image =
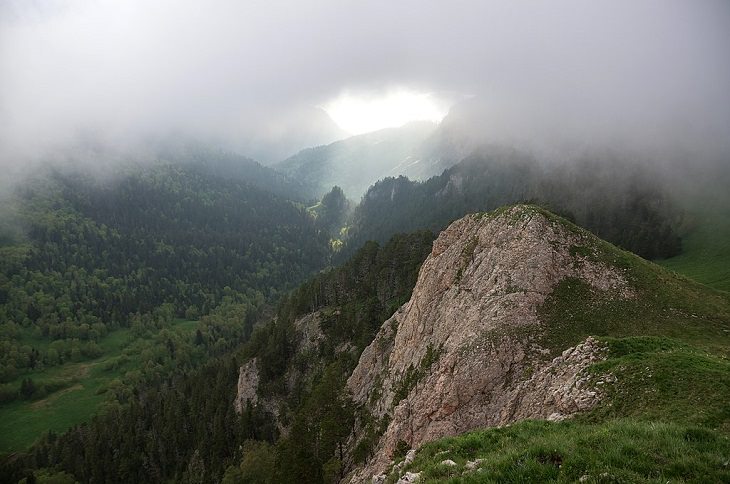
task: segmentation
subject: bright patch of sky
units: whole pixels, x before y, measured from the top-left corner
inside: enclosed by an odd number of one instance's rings
[[[360,93],[347,91],[321,106],[341,129],[355,135],[390,127],[398,127],[412,121],[425,121],[440,122],[447,113],[452,101],[442,98],[432,93],[403,88],[375,92]]]

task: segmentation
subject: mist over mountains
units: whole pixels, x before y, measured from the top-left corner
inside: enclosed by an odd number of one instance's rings
[[[387,128],[382,130],[353,137],[324,146],[306,149],[272,167],[311,186],[312,194],[318,198],[335,185],[340,186],[348,196],[357,201],[373,183],[384,176],[396,176],[415,172],[414,166],[420,163],[430,163],[418,156],[423,150],[422,146],[436,130],[435,124],[424,122],[413,122],[399,128]]]
[[[726,1],[641,0],[544,2],[406,0],[397,2],[182,0],[0,0],[0,483],[243,483],[566,482],[730,482],[730,291],[730,4]]]
[[[651,157],[679,152],[696,163],[728,154],[730,64],[724,50],[730,42],[728,5],[721,1],[704,2],[701,7],[678,1],[608,2],[591,5],[569,0],[558,5],[507,6],[499,2],[467,2],[444,11],[438,2],[371,2],[351,9],[331,0],[293,9],[287,2],[243,5],[227,0],[217,0],[203,8],[193,2],[57,2],[50,0],[31,3],[15,1],[3,2],[0,35],[0,66],[4,74],[0,106],[0,161],[6,169],[53,156],[90,136],[110,145],[127,147],[148,137],[179,133],[267,163],[281,160],[305,148],[342,139],[344,134],[317,108],[344,90],[369,95],[393,86],[404,86],[454,99],[472,96],[447,118],[451,139],[514,145],[547,151],[621,146]]]

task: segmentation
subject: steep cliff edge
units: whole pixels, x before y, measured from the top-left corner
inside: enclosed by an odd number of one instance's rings
[[[600,247],[594,243],[595,237],[536,207],[516,206],[485,214],[469,215],[451,224],[434,243],[432,251],[422,267],[410,301],[384,323],[372,344],[365,349],[347,384],[354,401],[368,410],[374,421],[389,422],[364,469],[356,475],[361,479],[385,470],[401,440],[413,449],[430,440],[486,426],[496,426],[528,418],[560,419],[593,406],[601,396],[586,380],[583,370],[602,357],[602,346],[591,338],[570,349],[548,347],[541,336],[545,329],[538,310],[562,280],[577,280],[608,298],[634,299],[635,293],[621,269],[601,261]],[[555,358],[556,350],[566,350]]]
[[[482,470],[498,481],[509,475],[523,475],[525,481],[543,481],[549,475],[569,481],[606,472],[606,465],[621,475],[656,476],[679,447],[696,456],[699,463],[675,471],[683,480],[724,474],[725,440],[730,431],[727,403],[730,393],[730,295],[698,284],[610,244],[565,220],[535,206],[514,206],[458,219],[434,241],[428,234],[398,236],[385,246],[367,243],[353,259],[303,285],[277,309],[277,318],[257,329],[243,355],[235,407],[245,418],[248,438],[269,440],[265,450],[287,465],[271,469],[270,482],[363,482],[375,476],[393,483],[410,473],[437,480]],[[637,467],[631,449],[637,432],[652,461]],[[570,429],[572,437],[563,440],[559,458],[547,452],[562,429]],[[575,442],[584,431],[595,437],[591,448]],[[598,437],[619,428],[624,436],[611,442]],[[245,476],[259,468],[247,459],[238,469]],[[719,443],[716,449],[708,453],[698,435]],[[278,437],[267,433],[269,422],[279,428]],[[692,471],[706,464],[709,475]],[[505,450],[500,460],[493,459],[497,450]],[[672,434],[672,444],[663,439],[667,431]],[[514,423],[533,418],[542,422]]]

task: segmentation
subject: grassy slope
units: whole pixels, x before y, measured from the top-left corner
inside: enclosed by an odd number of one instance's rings
[[[422,472],[419,483],[444,482],[515,483],[540,482],[636,483],[647,482],[662,484],[669,482],[728,482],[730,478],[728,459],[730,452],[730,441],[725,436],[697,427],[667,423],[654,423],[625,420],[615,420],[597,425],[570,421],[558,423],[527,421],[512,426],[468,433],[457,437],[442,439],[424,446],[408,469]],[[478,470],[467,470],[467,461],[477,462]],[[397,480],[394,472],[387,481],[391,483]],[[442,463],[448,459],[454,462],[454,467]]]
[[[660,265],[715,288],[726,291],[730,291],[730,208],[724,207],[714,208],[711,204],[709,209],[694,209],[692,214],[693,228],[683,237],[683,253],[678,256],[659,262]]]
[[[571,248],[575,253],[620,268],[635,289],[636,297],[626,300],[614,294],[598,291],[574,278],[561,282],[539,311],[545,330],[533,336],[554,355],[591,335],[597,336],[609,349],[607,360],[591,367],[593,383],[608,395],[598,407],[568,423],[523,422],[504,429],[485,430],[427,444],[407,470],[422,471],[425,481],[482,482],[572,482],[586,475],[588,482],[665,482],[669,481],[730,482],[730,352],[730,294],[695,282],[586,234],[585,245]],[[465,460],[485,458],[480,472],[463,474]],[[608,372],[616,377],[616,383],[604,383],[603,378]],[[440,465],[447,457],[457,462],[457,467]],[[560,218],[550,215],[554,223],[568,223]],[[570,224],[570,230],[583,232]]]
[[[128,362],[121,366],[107,364],[122,355],[123,350],[133,344],[129,329],[120,329],[108,335],[99,342],[105,354],[93,360],[75,363],[69,363],[39,371],[27,372],[18,377],[16,384],[23,378],[30,377],[39,385],[47,383],[56,383],[63,387],[42,399],[32,401],[20,400],[6,404],[0,405],[0,452],[9,452],[28,448],[39,436],[50,430],[59,433],[75,425],[86,421],[98,411],[105,398],[105,391],[113,380],[122,378],[126,372],[136,369],[142,362],[130,358]],[[197,321],[187,321],[179,320],[173,326],[174,330],[191,333],[196,329]]]

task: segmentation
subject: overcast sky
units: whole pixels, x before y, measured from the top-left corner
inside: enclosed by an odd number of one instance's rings
[[[264,155],[273,141],[294,145],[338,137],[344,134],[316,109],[344,92],[370,94],[405,88],[451,101],[476,95],[495,132],[532,135],[557,133],[582,138],[643,137],[658,145],[686,141],[720,152],[727,150],[730,133],[730,4],[727,0],[587,1],[365,1],[187,0],[57,1],[1,0],[0,5],[0,165],[20,164],[90,135],[118,141],[177,131]]]

